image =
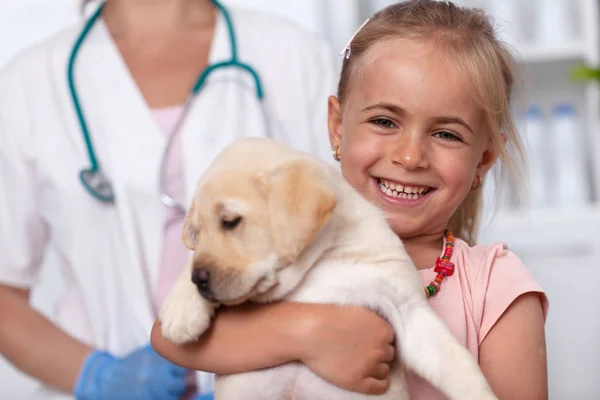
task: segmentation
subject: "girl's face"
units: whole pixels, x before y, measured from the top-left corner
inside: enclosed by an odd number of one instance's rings
[[[440,50],[429,44],[408,40],[396,40],[371,48],[365,55],[358,70],[353,71],[343,110],[335,97],[330,97],[328,124],[332,148],[339,146],[342,175],[362,195],[385,211],[392,228],[402,239],[443,231],[452,215],[470,191],[473,184],[488,171],[495,159],[484,115],[472,95],[474,89],[466,77],[462,75],[439,55]]]

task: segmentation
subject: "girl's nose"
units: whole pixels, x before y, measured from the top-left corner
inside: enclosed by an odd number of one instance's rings
[[[427,144],[425,140],[420,137],[422,135],[404,133],[391,147],[391,160],[393,164],[402,166],[406,170],[424,169],[428,167],[429,163],[427,155]]]

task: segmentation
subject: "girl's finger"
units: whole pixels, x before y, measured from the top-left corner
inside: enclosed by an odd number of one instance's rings
[[[394,346],[390,345],[388,345],[385,350],[384,355],[384,357],[382,361],[387,362],[393,362],[396,357],[396,350]]]
[[[390,370],[390,365],[387,363],[379,363],[375,368],[371,376],[377,379],[382,380],[387,378],[389,374]]]
[[[368,377],[362,381],[359,388],[359,392],[366,394],[370,394],[377,395],[382,394],[386,392],[388,388],[390,383],[388,379],[380,380],[372,377]]]

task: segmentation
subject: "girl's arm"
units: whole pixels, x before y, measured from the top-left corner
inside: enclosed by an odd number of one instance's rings
[[[394,334],[393,329],[382,319],[367,309],[320,304],[312,304],[283,302],[269,305],[250,305],[235,307],[226,307],[219,310],[210,329],[196,342],[181,346],[176,345],[163,338],[158,320],[154,325],[151,335],[151,342],[156,351],[171,362],[187,368],[221,374],[234,374],[272,367],[292,361],[300,361],[324,379],[341,388],[367,394],[380,394],[385,392],[389,384],[387,377],[389,370],[389,363],[394,359],[395,351],[392,345]]]
[[[544,325],[544,318],[540,299],[538,293],[526,293],[517,298],[494,325],[479,347],[479,363],[493,390],[498,397],[503,400],[516,399],[548,399],[547,366]]]

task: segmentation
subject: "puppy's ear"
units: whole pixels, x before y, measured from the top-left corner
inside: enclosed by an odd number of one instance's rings
[[[295,160],[280,167],[273,171],[259,178],[259,184],[268,201],[268,210],[272,235],[276,251],[280,257],[291,263],[295,261],[299,255],[329,220],[337,203],[335,193],[326,183],[323,171],[317,165],[305,160]]]
[[[194,199],[188,211],[184,221],[183,228],[183,242],[186,247],[191,250],[195,250],[198,240],[198,232],[193,221],[195,214],[195,199]]]

